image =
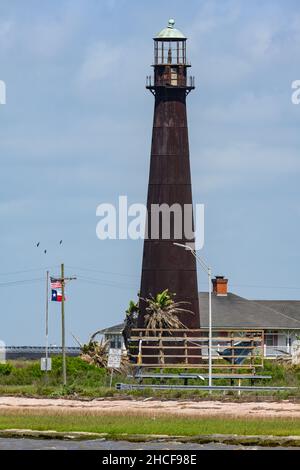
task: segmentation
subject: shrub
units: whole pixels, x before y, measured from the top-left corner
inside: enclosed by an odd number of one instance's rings
[[[0,375],[4,375],[5,376],[10,375],[13,369],[13,367],[12,365],[8,363],[3,363],[5,364],[0,364]]]
[[[84,361],[79,357],[67,357],[66,361],[67,367],[67,373],[70,375],[76,375],[79,373],[85,373],[89,371],[101,371],[101,375],[105,375],[105,370],[97,367]],[[52,359],[52,368],[53,372],[62,373],[62,356],[57,356]]]

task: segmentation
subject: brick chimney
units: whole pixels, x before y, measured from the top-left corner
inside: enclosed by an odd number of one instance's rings
[[[213,288],[213,293],[217,295],[218,296],[227,296],[228,280],[229,279],[225,279],[224,276],[217,276],[212,280]]]

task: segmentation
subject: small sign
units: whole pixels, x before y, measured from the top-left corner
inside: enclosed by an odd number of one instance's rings
[[[0,364],[4,364],[6,361],[6,346],[4,342],[2,341],[0,341]]]
[[[40,366],[42,371],[51,371],[52,367],[52,362],[51,358],[41,358],[41,361]]]
[[[121,365],[122,351],[122,349],[110,348],[109,351],[108,358],[107,367],[111,369],[119,369]]]

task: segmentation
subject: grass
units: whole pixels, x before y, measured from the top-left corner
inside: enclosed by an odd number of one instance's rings
[[[217,434],[235,434],[243,436],[251,435],[300,436],[300,419],[258,418],[237,418],[225,416],[191,418],[193,417],[182,417],[175,413],[171,416],[162,416],[158,410],[154,414],[127,412],[110,412],[103,410],[87,409],[83,410],[64,408],[57,411],[48,408],[35,410],[19,408],[10,410],[0,410],[0,429],[30,429],[38,431],[50,430],[63,432],[78,431],[106,433],[112,438],[122,434],[150,434],[190,436]],[[120,398],[128,396],[135,398],[153,397],[159,399],[189,399],[200,400],[205,398],[232,401],[259,401],[267,399],[300,399],[300,367],[278,364],[273,361],[266,361],[264,370],[258,370],[259,374],[271,375],[273,379],[266,382],[257,380],[255,385],[266,384],[273,386],[295,386],[299,388],[294,391],[276,392],[245,392],[239,397],[235,392],[229,392],[225,395],[215,391],[211,396],[206,391],[165,390],[155,391],[150,389],[120,392],[109,388],[109,372],[85,363],[79,358],[67,358],[68,387],[61,386],[62,362],[60,356],[52,360],[52,371],[47,374],[40,372],[39,361],[13,361],[0,366],[0,395],[51,397],[93,398],[114,396]],[[116,375],[113,382],[128,382],[128,378]],[[219,384],[228,384],[228,381],[218,381]],[[200,383],[192,380],[191,384]]]
[[[131,414],[113,415],[82,412],[72,413],[59,411],[59,414],[47,411],[39,412],[23,410],[17,414],[13,412],[0,412],[0,429],[27,429],[43,431],[50,430],[65,432],[76,431],[81,431],[101,433],[107,433],[112,437],[121,434],[154,434],[176,436],[174,435],[187,436],[219,434],[258,435],[289,436],[300,436],[300,419],[237,419],[225,417],[202,418],[196,419],[184,417],[162,417],[158,415],[152,417],[146,416],[135,416]]]
[[[35,384],[31,385],[0,385],[0,396],[36,397],[52,398],[67,397],[71,397],[75,399],[88,398],[92,399],[95,398],[99,398],[112,397],[119,394],[114,388],[110,389],[109,387],[78,387],[70,386],[64,387],[60,385],[46,385]]]
[[[62,370],[62,361],[60,357],[53,357],[52,362],[52,371],[46,374],[40,370],[39,361],[11,361],[5,364],[0,364],[0,395],[34,396],[53,397],[68,396],[88,398],[118,396],[148,397],[150,396],[165,399],[200,399],[209,397],[208,392],[198,390],[151,390],[151,388],[143,390],[117,392],[114,388],[115,382],[129,382],[126,376],[115,375],[113,381],[113,388],[109,388],[110,375],[107,371],[85,363],[79,357],[67,358],[67,366],[68,386],[63,388],[61,384]],[[258,374],[272,375],[272,380],[257,380],[254,385],[287,386],[297,386],[296,390],[276,392],[244,392],[239,398],[235,392],[226,392],[225,396],[220,392],[215,392],[209,398],[230,398],[236,400],[271,398],[281,399],[300,398],[300,367],[279,364],[274,361],[266,361],[264,369],[258,369]],[[229,385],[228,379],[217,381],[217,385]],[[190,379],[189,384],[199,385],[199,381]],[[144,385],[151,384],[151,380],[145,380]],[[179,381],[173,380],[166,383],[173,384]],[[180,372],[171,369],[164,372]],[[152,382],[161,383],[157,380]],[[242,382],[246,385],[247,381]],[[200,369],[196,371],[201,373]]]

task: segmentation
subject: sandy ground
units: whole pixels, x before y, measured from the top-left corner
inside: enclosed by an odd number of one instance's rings
[[[195,417],[208,416],[229,416],[249,418],[250,417],[259,417],[266,418],[270,417],[295,418],[300,418],[300,403],[294,403],[287,401],[275,402],[243,403],[211,401],[203,401],[199,402],[191,401],[161,401],[149,399],[141,400],[117,400],[97,399],[90,401],[86,401],[63,399],[53,399],[13,397],[0,397],[0,412],[14,412],[19,413],[32,411],[34,413],[65,413],[102,415],[100,414],[112,415],[116,414],[120,415],[124,414],[145,415],[171,415]]]

